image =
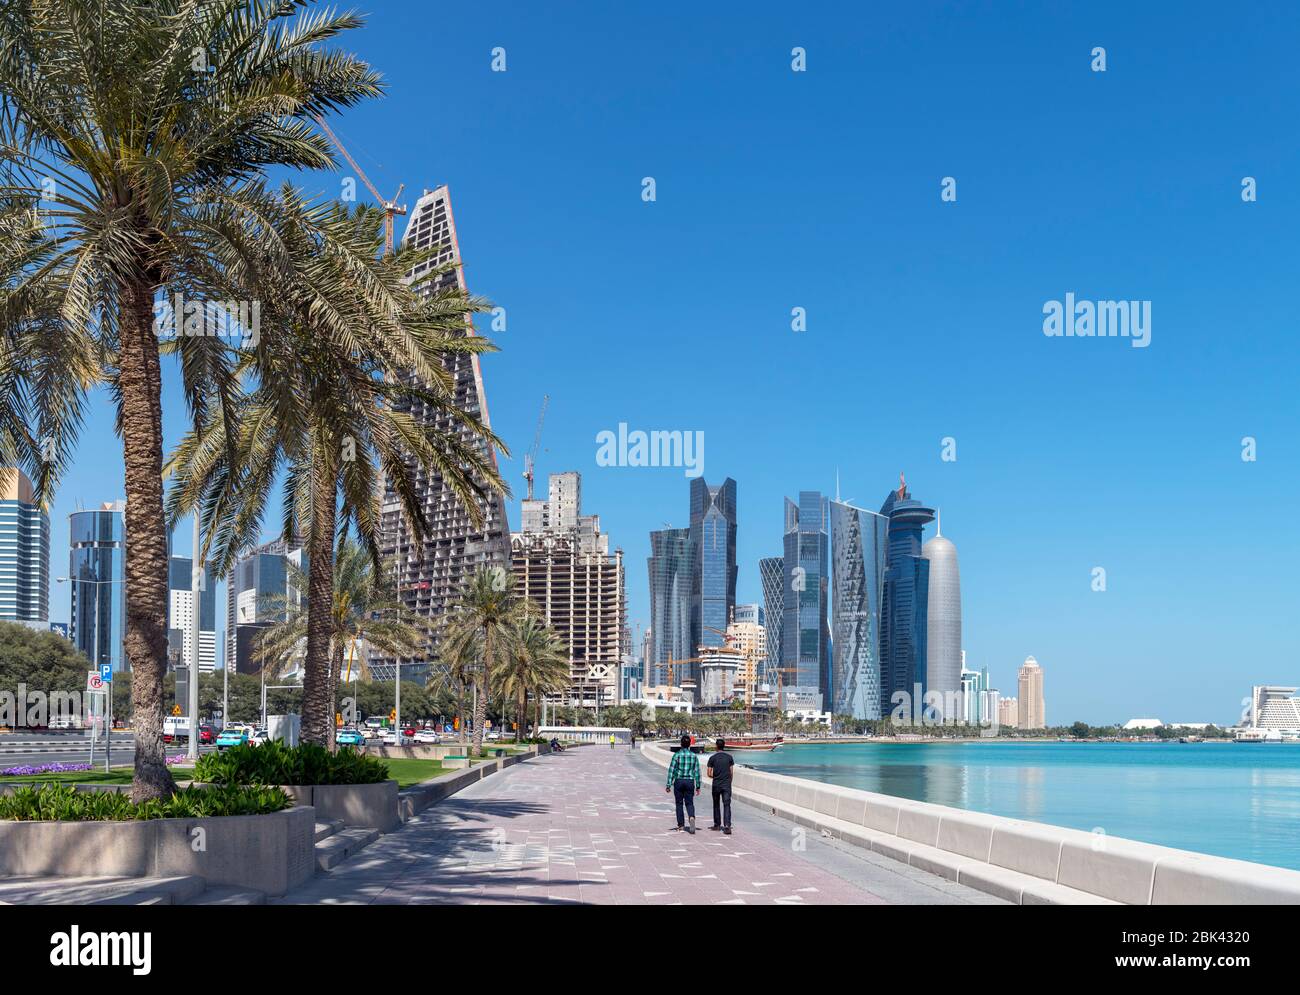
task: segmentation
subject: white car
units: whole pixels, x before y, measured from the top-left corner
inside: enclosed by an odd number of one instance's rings
[[[399,738],[397,732],[393,730],[383,732],[382,743],[387,746],[401,745],[404,746],[411,745],[416,741],[414,737],[401,734],[399,744]]]
[[[486,739],[489,741],[499,741],[501,737],[498,731],[493,730],[486,733]]]
[[[441,743],[441,737],[434,729],[421,729],[416,732],[414,738],[415,743],[427,745],[437,745]]]
[[[258,728],[253,731],[251,738],[251,744],[256,745],[265,743],[269,741],[268,731],[264,728]]]

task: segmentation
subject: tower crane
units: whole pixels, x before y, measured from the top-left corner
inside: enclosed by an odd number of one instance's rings
[[[385,255],[393,253],[394,243],[394,215],[407,215],[407,206],[396,204],[405,184],[400,184],[393,198],[389,200],[383,198],[334,132],[325,122],[322,116],[316,115],[314,120],[343,156],[378,203],[383,207],[385,214]]]
[[[550,395],[544,395],[542,404],[537,423],[533,444],[529,452],[525,454],[525,467],[523,475],[527,483],[527,500],[533,500],[534,492],[534,479],[535,461],[539,448],[544,419]]]

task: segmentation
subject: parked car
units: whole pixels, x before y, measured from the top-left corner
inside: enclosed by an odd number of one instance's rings
[[[250,744],[252,737],[252,732],[247,726],[228,726],[222,730],[215,740],[218,751],[234,746]]]
[[[501,737],[499,731],[493,730],[487,732],[485,738],[489,741],[499,741]]]
[[[252,732],[251,742],[255,745],[266,743],[269,738],[268,731],[264,728],[257,728]]]
[[[441,737],[435,729],[429,728],[419,730],[415,732],[414,739],[417,744],[432,745],[436,745],[441,743]]]
[[[336,743],[341,746],[363,747],[365,743],[365,736],[358,730],[354,728],[342,728],[336,734]]]
[[[216,733],[213,727],[209,725],[199,725],[199,740],[200,744],[214,744],[216,737]]]

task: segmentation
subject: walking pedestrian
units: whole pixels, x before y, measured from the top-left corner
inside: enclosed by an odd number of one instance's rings
[[[691,834],[695,834],[695,811],[694,798],[701,792],[701,782],[698,758],[691,748],[690,736],[683,735],[680,740],[680,748],[674,753],[669,766],[665,790],[674,794],[676,813],[676,830],[684,829]],[[683,813],[684,806],[689,817],[689,824],[686,824]]]
[[[614,749],[616,741],[615,736],[612,732],[609,737],[609,744],[611,749]]]
[[[734,766],[734,758],[725,751],[725,741],[720,737],[716,742],[716,751],[709,759],[707,765],[707,774],[711,781],[713,808],[713,823],[709,829],[715,831],[720,830],[726,835],[731,835],[732,770]]]

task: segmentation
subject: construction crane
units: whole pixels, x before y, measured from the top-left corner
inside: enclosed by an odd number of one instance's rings
[[[322,116],[316,115],[314,120],[348,162],[375,199],[385,210],[385,255],[393,253],[394,244],[394,215],[407,215],[407,206],[396,204],[405,184],[400,184],[392,200],[385,200],[378,191],[332,129],[326,124]]]
[[[539,448],[544,419],[550,395],[544,395],[542,404],[537,423],[533,444],[529,452],[525,454],[525,467],[523,475],[527,483],[527,500],[533,500],[534,494],[534,481],[535,461]]]

